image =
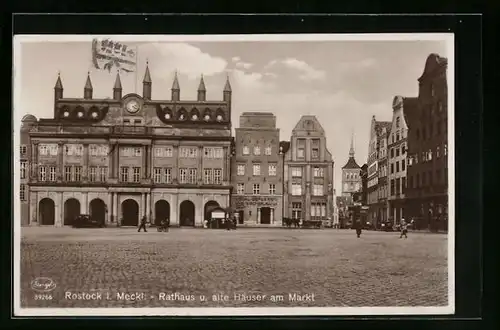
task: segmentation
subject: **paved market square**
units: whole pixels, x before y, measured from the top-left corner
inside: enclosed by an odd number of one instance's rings
[[[448,302],[447,276],[447,238],[446,234],[410,233],[408,239],[399,239],[399,233],[364,231],[361,238],[357,239],[353,230],[320,229],[252,229],[240,228],[235,231],[173,228],[167,233],[160,233],[151,227],[147,233],[139,233],[133,228],[81,229],[44,227],[23,227],[21,231],[21,307],[292,307],[446,306]],[[50,279],[56,287],[51,291],[43,293],[32,290],[33,282],[38,278]]]

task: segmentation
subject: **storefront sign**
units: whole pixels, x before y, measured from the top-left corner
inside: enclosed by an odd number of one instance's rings
[[[238,209],[244,208],[248,206],[253,206],[272,207],[276,207],[278,204],[277,198],[271,197],[251,196],[247,196],[249,197],[239,197],[235,198],[235,207]]]
[[[212,218],[215,219],[221,219],[225,218],[225,213],[223,212],[218,211],[214,211],[213,213],[212,211]]]

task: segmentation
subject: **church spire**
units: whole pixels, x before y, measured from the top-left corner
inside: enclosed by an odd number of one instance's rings
[[[354,158],[355,153],[354,148],[354,135],[355,134],[351,133],[351,142],[350,146],[349,155],[350,158]]]
[[[63,98],[63,87],[62,82],[60,77],[60,73],[58,73],[58,75],[54,89],[54,97],[55,101],[56,101]]]
[[[198,101],[206,101],[206,89],[203,77],[203,75],[202,73],[198,89]]]
[[[117,72],[115,83],[113,89],[113,99],[118,100],[120,100],[122,96],[122,86],[119,72]]]
[[[151,100],[152,90],[152,82],[150,73],[149,68],[149,63],[150,62],[146,61],[146,67],[145,74],[143,80],[143,98],[147,100]]]

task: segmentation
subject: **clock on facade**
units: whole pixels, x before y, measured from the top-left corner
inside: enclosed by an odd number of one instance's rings
[[[126,110],[131,113],[135,113],[139,111],[140,107],[140,105],[138,101],[134,99],[132,99],[126,103]]]

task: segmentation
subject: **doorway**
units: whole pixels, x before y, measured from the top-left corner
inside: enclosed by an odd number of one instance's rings
[[[55,223],[55,204],[53,200],[49,198],[44,198],[40,201],[39,206],[39,213],[40,225],[54,225]]]
[[[98,198],[94,199],[90,202],[90,217],[95,220],[98,221],[99,224],[103,225],[105,224],[106,212],[106,205],[104,201]]]
[[[131,199],[126,199],[122,204],[122,221],[121,225],[124,226],[138,226],[139,222],[139,206],[137,202],[135,200]]]
[[[154,222],[157,227],[161,224],[161,221],[165,220],[170,218],[170,206],[168,202],[164,200],[158,200],[155,204],[155,218]]]
[[[66,200],[64,204],[64,225],[72,225],[75,219],[79,214],[80,216],[80,203],[77,199],[73,198],[69,198],[71,199]]]
[[[180,204],[180,226],[195,226],[195,206],[192,201],[186,200]]]
[[[260,209],[261,214],[260,221],[261,224],[270,224],[271,222],[271,208],[267,207],[264,207]]]

